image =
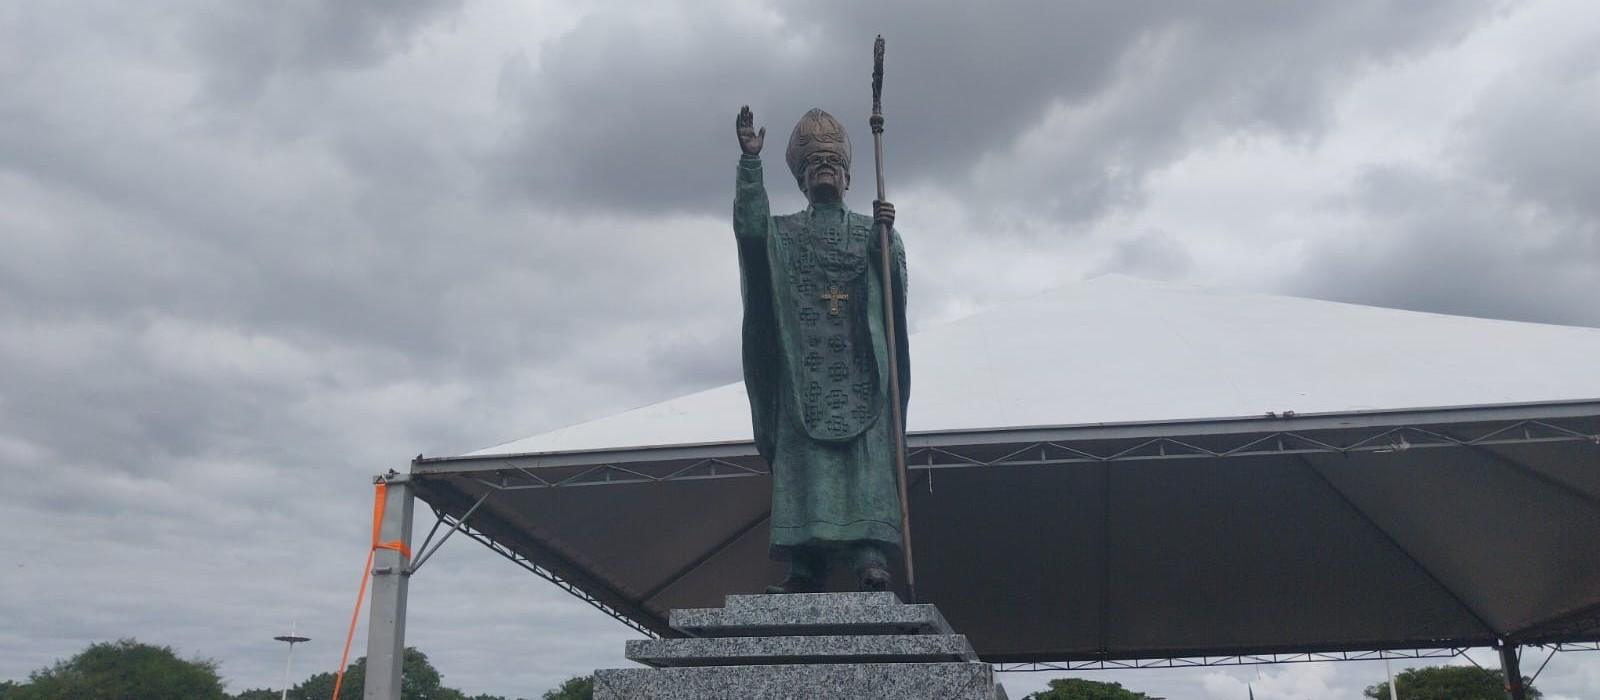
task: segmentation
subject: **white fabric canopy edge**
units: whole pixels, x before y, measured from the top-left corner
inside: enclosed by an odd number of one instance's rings
[[[1048,428],[1249,419],[1292,411],[1299,416],[1353,414],[1416,409],[1556,403],[1600,399],[1600,371],[1593,370],[1593,357],[1600,356],[1600,329],[1459,317],[1164,283],[1110,275],[1074,284],[915,334],[912,339],[913,384],[908,421],[915,434],[1011,430],[1023,425]],[[742,381],[468,453],[465,457],[568,453],[749,443],[752,437]]]

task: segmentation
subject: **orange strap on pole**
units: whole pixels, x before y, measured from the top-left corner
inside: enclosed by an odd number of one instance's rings
[[[375,485],[375,493],[371,545],[365,562],[357,599],[349,625],[331,700],[338,700],[348,662],[348,656],[371,574],[374,554],[379,549],[388,549],[401,553],[409,563],[411,556],[410,548],[401,541],[383,542],[379,541],[384,510],[386,502],[386,484],[380,482]]]

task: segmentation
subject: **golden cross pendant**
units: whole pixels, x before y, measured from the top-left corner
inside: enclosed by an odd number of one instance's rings
[[[832,286],[829,291],[821,296],[821,299],[829,302],[829,313],[830,317],[837,317],[841,309],[840,301],[849,300],[849,295],[842,292],[838,286]]]

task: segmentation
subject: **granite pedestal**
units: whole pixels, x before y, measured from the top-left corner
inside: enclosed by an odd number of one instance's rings
[[[904,605],[894,593],[822,593],[808,594],[728,596],[724,608],[673,610],[668,624],[690,638],[628,641],[626,657],[650,668],[600,670],[596,672],[595,700],[796,700],[820,698],[844,700],[1005,700],[1004,690],[995,684],[991,666],[979,661],[965,637],[955,633],[933,605]]]

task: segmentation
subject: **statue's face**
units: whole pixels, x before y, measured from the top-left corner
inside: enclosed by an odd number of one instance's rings
[[[811,203],[841,201],[844,190],[848,190],[849,182],[848,166],[842,154],[827,150],[817,150],[809,154],[803,162],[801,186]]]

